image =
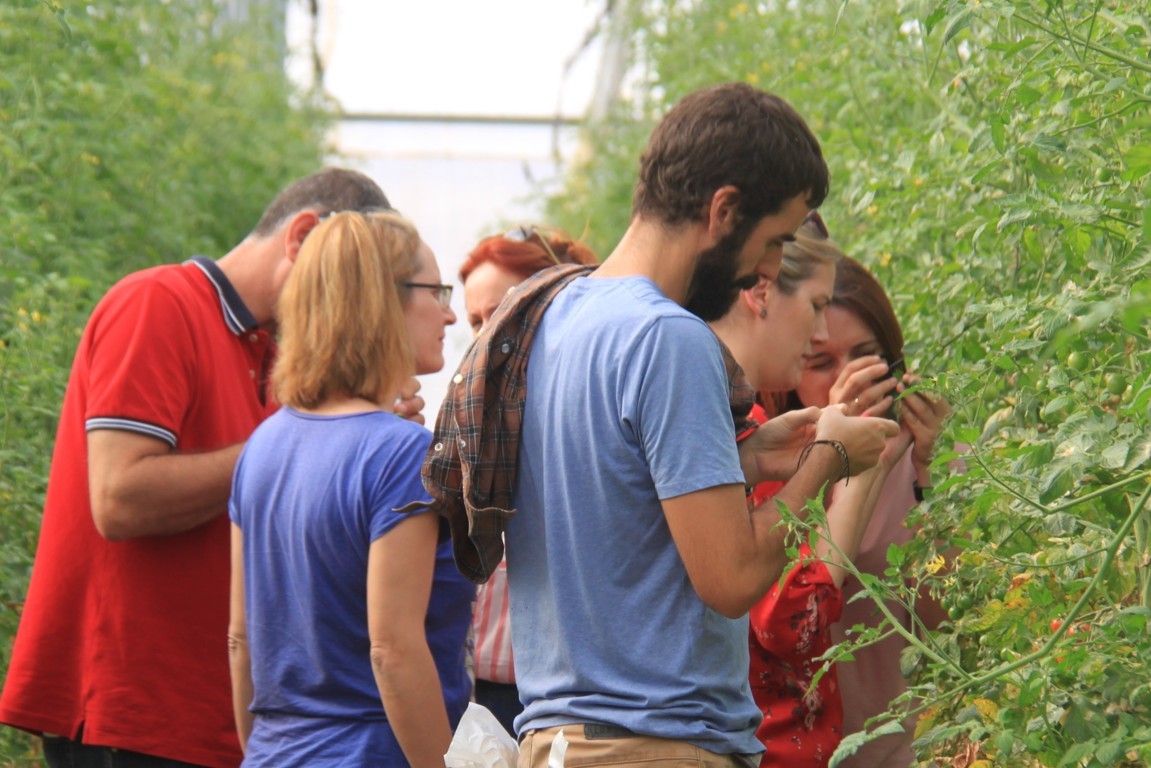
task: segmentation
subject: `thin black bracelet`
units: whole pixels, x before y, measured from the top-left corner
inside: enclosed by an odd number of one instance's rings
[[[914,497],[917,502],[923,502],[925,499],[924,491],[932,486],[920,486],[916,481],[912,485]]]
[[[843,463],[843,471],[841,478],[845,480],[845,487],[848,483],[850,475],[850,465],[848,453],[843,443],[837,440],[829,439],[820,439],[808,443],[801,452],[797,466],[797,471],[807,458],[811,450],[815,445],[824,444],[832,446],[839,454]]]

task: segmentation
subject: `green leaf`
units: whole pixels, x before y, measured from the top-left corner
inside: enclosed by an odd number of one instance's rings
[[[900,659],[900,668],[904,677],[910,678],[922,660],[923,656],[922,651],[916,646],[912,645],[908,645],[901,650]]]
[[[1130,445],[1126,442],[1117,442],[1104,449],[1101,458],[1101,465],[1110,469],[1115,469],[1125,466],[1128,460]]]
[[[1151,143],[1134,144],[1123,156],[1123,161],[1125,168],[1121,175],[1124,180],[1133,181],[1141,178],[1151,171]]]
[[[904,728],[898,720],[894,720],[882,724],[873,730],[858,732],[848,735],[842,740],[829,761],[829,768],[835,768],[845,759],[855,754],[859,748],[869,742],[886,735],[904,733]]]
[[[905,554],[902,547],[894,543],[888,546],[886,555],[888,564],[896,568],[900,568],[903,564],[905,560]]]
[[[1075,403],[1075,399],[1068,395],[1059,395],[1046,403],[1041,410],[1041,415],[1047,418],[1058,415],[1062,411],[1070,407]],[[1050,455],[1046,458],[1050,461]]]
[[[943,43],[947,44],[957,35],[970,26],[972,22],[972,12],[966,8],[949,20],[944,32]]]
[[[1002,119],[997,115],[989,115],[988,119],[993,143],[996,149],[1002,154],[1004,153],[1006,141],[1005,136],[1005,128]]]
[[[948,2],[940,2],[924,19],[924,25],[925,33],[929,35],[934,27],[946,16]]]
[[[1080,520],[1073,515],[1061,512],[1049,515],[1043,519],[1043,527],[1046,532],[1053,536],[1061,537],[1070,535],[1076,532],[1080,527]]]
[[[1057,765],[1061,766],[1077,765],[1085,758],[1095,754],[1098,750],[1098,745],[1093,741],[1089,741],[1075,744],[1064,753],[1063,757]]]
[[[1039,493],[1039,499],[1040,503],[1046,504],[1067,494],[1074,486],[1078,473],[1064,466],[1060,466],[1046,473],[1041,479]]]
[[[1122,739],[1116,739],[1103,742],[1098,744],[1095,757],[1102,765],[1110,765],[1118,763],[1125,755],[1125,751]]]
[[[1027,107],[1039,100],[1043,96],[1042,92],[1027,85],[1020,85],[1015,89],[1014,94],[1016,101],[1020,107]]]
[[[967,616],[962,624],[962,631],[966,634],[976,634],[984,632],[995,626],[1004,617],[1004,605],[999,599],[992,599],[978,609],[978,613],[975,617]]]

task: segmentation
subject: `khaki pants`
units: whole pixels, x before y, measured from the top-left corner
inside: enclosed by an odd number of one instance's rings
[[[586,739],[583,725],[565,725],[550,728],[528,731],[521,740],[518,768],[546,768],[553,738],[562,730],[565,740],[569,743],[564,764],[565,768],[589,768],[595,766],[654,768],[758,768],[760,755],[720,755],[684,742],[647,736],[629,736],[621,738]]]

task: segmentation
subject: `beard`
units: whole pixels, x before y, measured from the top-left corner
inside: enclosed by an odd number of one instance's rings
[[[750,234],[750,228],[737,227],[712,247],[700,253],[689,285],[684,308],[707,323],[721,318],[728,312],[741,290],[753,287],[758,278],[756,274],[741,277],[738,273],[741,252]]]

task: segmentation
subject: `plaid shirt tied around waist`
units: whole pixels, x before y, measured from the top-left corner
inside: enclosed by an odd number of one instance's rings
[[[540,271],[522,283],[505,299],[463,356],[437,418],[432,442],[422,468],[422,481],[433,501],[408,504],[402,511],[413,512],[431,509],[448,520],[457,568],[465,577],[478,584],[486,582],[504,557],[503,533],[508,519],[515,514],[511,501],[516,479],[519,444],[527,393],[527,367],[532,341],[543,315],[555,296],[573,280],[587,275],[595,268],[581,265],[561,265]],[[748,416],[756,395],[726,346],[720,343],[729,377],[729,394],[737,435],[757,426]]]

